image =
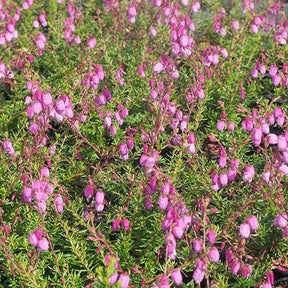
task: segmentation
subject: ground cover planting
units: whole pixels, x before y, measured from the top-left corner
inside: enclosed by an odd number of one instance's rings
[[[287,90],[288,82],[287,19],[281,1],[217,0],[190,1],[152,0],[119,1],[115,0],[60,0],[18,1],[0,0],[0,261],[0,287],[160,287],[220,287],[277,287],[288,270],[288,208],[288,137]]]

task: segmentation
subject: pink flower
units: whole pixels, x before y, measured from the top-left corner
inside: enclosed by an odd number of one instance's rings
[[[217,123],[217,130],[221,132],[222,131],[224,130],[225,126],[225,122],[222,120],[218,120]]]
[[[288,219],[286,214],[280,214],[276,215],[276,216],[273,223],[274,226],[280,228],[285,228],[287,223],[287,221]]]
[[[245,165],[243,176],[243,180],[246,182],[250,183],[255,175],[255,171],[253,166],[251,165],[247,165],[246,167]]]
[[[281,80],[281,76],[278,74],[274,75],[276,76],[272,76],[272,81],[274,86],[278,86],[280,84]]]
[[[154,66],[153,71],[154,73],[158,74],[162,72],[164,68],[163,64],[160,62],[159,62]]]
[[[253,145],[257,147],[261,144],[263,133],[263,132],[261,128],[256,128],[253,130],[252,137]]]
[[[241,271],[242,275],[244,278],[248,278],[252,273],[252,266],[249,264],[245,264]]]
[[[84,194],[85,198],[88,199],[92,197],[93,193],[93,186],[89,186],[89,185],[85,187]]]
[[[182,280],[182,275],[181,271],[177,269],[178,270],[173,270],[171,274],[171,278],[175,284],[176,286],[177,284],[177,286],[182,284],[183,278]]]
[[[278,71],[278,69],[276,65],[274,64],[272,64],[269,69],[269,75],[272,77],[276,75]]]
[[[193,241],[193,249],[196,253],[200,253],[202,251],[203,247],[202,241],[200,239],[196,239],[194,240]]]
[[[47,251],[49,248],[49,244],[47,239],[46,238],[42,238],[38,241],[37,246],[41,251]]]
[[[109,279],[109,284],[111,285],[113,285],[117,282],[118,276],[117,270]]]
[[[164,195],[162,196],[160,196],[159,199],[159,206],[161,210],[165,210],[167,208],[168,204],[168,197]]]
[[[232,23],[232,26],[233,30],[237,31],[239,28],[239,22],[235,20],[236,21],[232,21],[231,25]]]
[[[227,129],[229,132],[233,132],[235,128],[235,125],[233,121],[229,121],[227,124]]]
[[[196,284],[200,284],[204,278],[205,274],[204,270],[199,268],[196,268],[193,274],[193,278]]]
[[[87,46],[92,49],[94,49],[95,48],[97,44],[97,40],[96,39],[92,37],[93,38],[90,38],[87,42]]]
[[[250,226],[248,224],[244,223],[240,225],[240,232],[242,239],[246,239],[250,237]]]
[[[208,256],[211,262],[216,263],[218,263],[220,259],[220,255],[218,249],[216,247],[212,247],[209,249]]]
[[[173,227],[172,231],[175,237],[179,239],[181,239],[183,237],[184,229],[181,227],[177,225]]]
[[[121,224],[124,230],[128,231],[129,229],[129,220],[125,218],[123,218],[121,222]]]
[[[158,287],[161,288],[170,288],[169,281],[169,280],[165,275],[161,275],[163,276],[160,276],[158,283]]]
[[[222,187],[223,186],[227,186],[228,184],[228,175],[225,173],[221,173],[219,176],[219,181]]]
[[[271,133],[269,134],[268,134],[266,138],[267,140],[270,145],[274,145],[278,143],[278,139],[277,135]]]
[[[29,236],[29,241],[31,245],[36,247],[38,242],[38,240],[35,234],[36,233],[30,233]]]
[[[6,139],[3,143],[3,147],[6,152],[11,156],[15,154],[15,152],[11,141],[7,140]]]
[[[104,209],[104,204],[101,204],[95,203],[95,208],[96,212],[102,212]]]
[[[95,200],[97,204],[103,204],[104,202],[104,193],[101,191],[97,191],[96,193]]]
[[[42,106],[40,102],[37,101],[33,103],[32,106],[32,110],[35,115],[38,115],[42,110]]]
[[[230,265],[232,275],[236,275],[239,271],[241,266],[241,263],[237,260],[235,259],[231,261],[229,265]]]
[[[120,288],[127,288],[129,284],[130,280],[130,278],[128,274],[126,273],[124,273],[120,275],[119,280],[121,283],[121,284]]]
[[[29,204],[30,202],[31,204],[32,198],[32,188],[27,186],[26,185],[23,189],[22,196],[22,198],[24,202]]]
[[[211,245],[212,244],[215,242],[216,238],[215,231],[213,229],[209,229],[207,233],[207,237]]]
[[[40,172],[41,176],[48,178],[49,176],[49,169],[46,167],[42,167],[44,168],[41,168]]]
[[[119,226],[121,222],[121,219],[119,217],[115,218],[112,222],[112,231],[115,232],[117,231]]]
[[[278,166],[278,170],[281,174],[282,173],[286,176],[288,176],[288,166],[284,164],[282,164],[279,168]]]
[[[247,222],[249,226],[252,231],[255,231],[259,229],[259,225],[258,221],[256,217],[252,215],[253,216],[249,216],[247,219]]]
[[[279,134],[278,139],[277,145],[279,150],[283,152],[284,151],[286,150],[287,146],[287,141],[285,136],[281,135],[280,136]]]
[[[64,212],[63,211],[63,204],[64,204],[62,196],[60,194],[56,194],[54,198],[54,200],[57,212],[60,213]]]

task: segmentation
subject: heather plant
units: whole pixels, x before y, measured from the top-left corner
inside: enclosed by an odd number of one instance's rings
[[[287,22],[282,3],[278,1],[253,2],[249,0],[235,1],[208,0],[204,1],[120,1],[114,0],[92,1],[0,1],[0,193],[1,197],[0,224],[0,281],[4,287],[185,287],[273,287],[275,270],[285,272],[288,268],[287,180],[288,172],[287,88],[288,83]]]

